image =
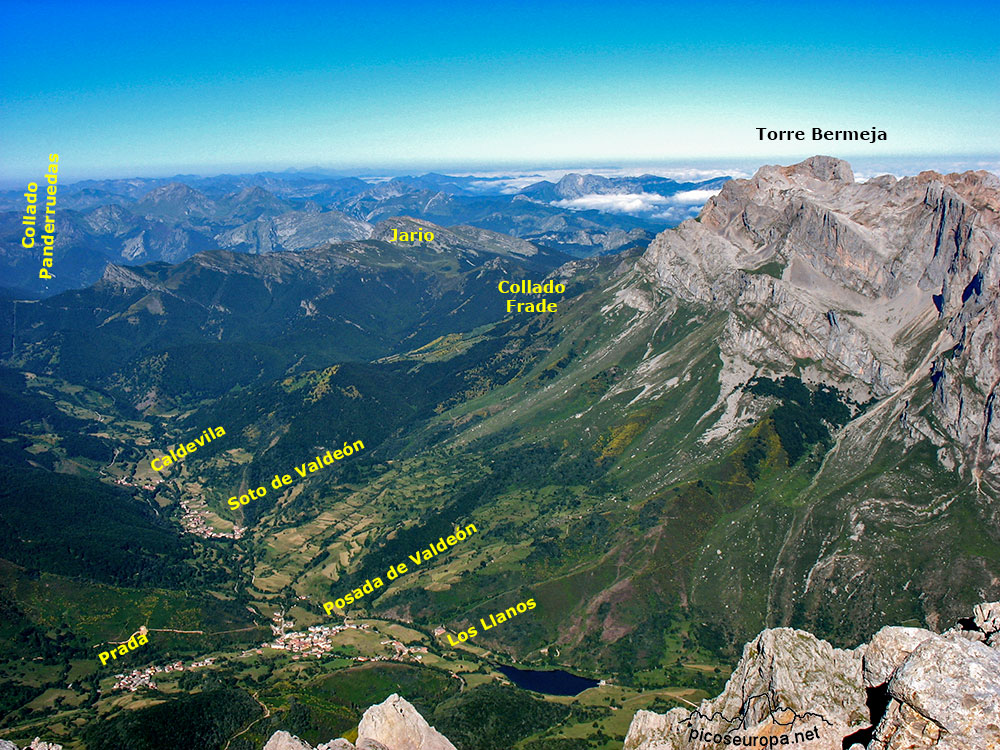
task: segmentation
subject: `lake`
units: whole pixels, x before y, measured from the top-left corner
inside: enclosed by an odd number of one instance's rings
[[[524,670],[509,666],[494,665],[498,670],[519,687],[545,694],[566,696],[578,694],[584,690],[599,685],[598,681],[577,676],[561,670]]]

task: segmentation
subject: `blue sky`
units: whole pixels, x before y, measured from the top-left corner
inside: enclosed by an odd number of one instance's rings
[[[0,174],[7,179],[35,175],[54,151],[68,177],[145,175],[311,166],[370,167],[604,164],[732,157],[787,159],[822,152],[840,156],[994,154],[1000,151],[1000,66],[995,4],[845,3],[807,9],[804,3],[441,3],[68,3],[2,3],[4,22],[0,28]],[[876,145],[759,143],[755,128],[884,129],[890,140]]]

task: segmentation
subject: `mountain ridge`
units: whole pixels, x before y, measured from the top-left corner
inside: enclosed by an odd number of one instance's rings
[[[12,406],[0,457],[41,475],[77,472],[122,487],[124,502],[144,504],[196,545],[190,564],[237,613],[304,633],[330,624],[322,605],[463,523],[482,531],[422,570],[369,593],[347,616],[393,633],[400,650],[381,635],[349,633],[367,644],[361,653],[337,652],[346,659],[397,658],[440,691],[461,681],[426,668],[410,650],[478,685],[446,705],[458,718],[444,734],[456,742],[484,706],[515,706],[527,733],[559,725],[560,738],[584,736],[609,748],[611,719],[591,705],[565,710],[494,685],[482,653],[529,668],[564,668],[605,682],[602,695],[637,701],[643,689],[698,702],[719,693],[739,646],[767,629],[814,632],[830,649],[849,650],[885,625],[904,622],[935,631],[1000,595],[988,403],[995,315],[996,187],[987,175],[852,180],[849,164],[820,157],[728,183],[697,219],[660,234],[646,250],[569,261],[534,243],[475,230],[435,227],[419,216],[387,218],[378,231],[440,231],[440,245],[362,240],[294,253],[205,252],[179,263],[109,268],[104,283],[32,304],[0,303],[8,342],[17,319],[17,371],[3,395]],[[260,688],[272,731],[280,717],[330,726],[345,727],[356,707],[330,700],[318,662],[297,652],[259,659],[265,664],[310,675],[280,694],[245,662],[231,660],[222,668]],[[359,438],[366,450],[292,488],[231,511],[225,499],[269,483],[276,474]],[[556,313],[507,315],[495,283],[525,275],[566,285]],[[159,447],[179,443],[209,425],[226,425],[226,445],[158,476],[148,466]],[[480,633],[466,650],[433,633],[459,633],[487,614],[530,597],[539,604],[529,619]],[[84,600],[65,610],[68,630],[117,641],[121,627]],[[47,609],[25,572],[4,569],[22,623]],[[376,663],[371,671],[341,670],[369,686],[403,679]],[[207,630],[163,608],[149,627]],[[200,660],[206,652],[198,635],[179,653]],[[951,415],[955,394],[980,424]],[[238,634],[237,655],[261,643]],[[439,707],[417,688],[421,713]],[[782,699],[768,705],[810,710]],[[257,711],[246,693],[239,710]]]
[[[222,175],[212,178],[179,175],[171,178],[85,181],[61,187],[53,282],[39,288],[32,252],[19,246],[21,195],[13,190],[0,195],[0,235],[5,241],[0,263],[9,287],[27,290],[35,297],[88,285],[98,279],[104,262],[138,263],[162,260],[178,262],[200,251],[221,248],[253,253],[311,249],[329,243],[372,238],[374,223],[401,215],[448,226],[469,225],[506,234],[578,256],[619,251],[645,244],[655,231],[671,222],[594,211],[584,212],[554,206],[505,189],[498,178],[453,177],[435,174],[370,182],[354,178],[329,179],[320,175],[260,173],[253,175]],[[667,178],[635,178],[668,194],[684,187]],[[608,179],[588,176],[603,187]]]

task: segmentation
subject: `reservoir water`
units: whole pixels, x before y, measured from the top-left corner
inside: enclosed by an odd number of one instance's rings
[[[575,695],[589,688],[598,686],[598,681],[577,676],[561,670],[524,670],[509,666],[495,665],[498,670],[519,687],[541,693],[552,695],[560,695],[564,696]]]

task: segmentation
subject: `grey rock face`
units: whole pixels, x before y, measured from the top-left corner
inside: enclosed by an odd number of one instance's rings
[[[308,743],[285,731],[276,731],[264,746],[263,750],[313,750]],[[344,738],[339,738],[317,746],[315,750],[355,750],[356,746]],[[382,746],[376,743],[368,750],[381,750]],[[364,748],[360,743],[356,748]]]
[[[901,750],[912,747],[930,747],[942,750],[983,750],[1000,747],[1000,652],[979,642],[948,634],[927,639],[914,650],[896,670],[888,686],[891,701],[887,712],[877,728],[870,750]]]
[[[719,346],[730,369],[782,374],[804,360],[817,362],[832,383],[882,398],[922,379],[933,379],[935,411],[945,433],[963,446],[966,465],[976,479],[1000,487],[1000,410],[994,407],[1000,375],[1000,179],[986,172],[945,175],[929,172],[899,180],[886,176],[856,184],[848,163],[828,157],[814,157],[791,167],[766,166],[749,180],[733,180],[707,202],[700,217],[658,235],[639,262],[639,269],[667,293],[686,301],[732,312]]]
[[[863,663],[864,682],[866,687],[877,687],[887,683],[896,669],[919,644],[936,635],[930,631],[921,628],[895,627],[890,626],[882,629],[874,636],[866,648]]]
[[[313,750],[311,746],[290,733],[283,731],[277,731],[271,737],[265,745],[263,750]]]
[[[678,708],[661,715],[646,711],[637,711],[625,741],[624,750],[678,750],[704,747],[700,733],[738,735],[745,738],[801,733],[795,747],[811,750],[842,750],[842,739],[868,723],[862,680],[861,652],[837,649],[807,632],[785,628],[764,631],[745,647],[739,663],[722,693],[712,701],[703,701],[695,711]]]
[[[221,232],[215,237],[220,247],[258,254],[282,250],[304,250],[325,244],[365,239],[372,235],[372,226],[366,222],[360,221],[338,211],[313,212],[299,211],[290,211],[280,215],[271,217],[260,217],[232,229]]]
[[[698,732],[725,735],[778,735],[819,726],[819,738],[794,743],[797,748],[841,750],[844,740],[860,729],[870,729],[866,688],[885,688],[889,699],[885,714],[878,718],[868,750],[997,750],[1000,746],[1000,650],[983,643],[995,634],[990,628],[998,608],[995,602],[977,605],[973,619],[978,631],[957,626],[942,636],[919,628],[885,627],[868,644],[851,651],[839,650],[805,632],[787,629],[766,630],[745,647],[741,660],[722,693],[715,700],[705,701],[694,711],[676,708],[663,715],[641,710],[634,716],[624,746],[625,750],[699,750],[708,746]],[[853,743],[850,750],[865,750],[860,743]]]
[[[974,608],[973,617],[974,624],[983,632],[984,637],[991,645],[996,646],[1000,645],[995,636],[1000,632],[1000,602],[992,602],[990,603],[981,603]]]
[[[117,204],[111,204],[98,207],[84,216],[84,220],[87,226],[95,232],[116,237],[122,237],[135,230],[139,223],[134,215],[128,210]]]
[[[383,703],[371,707],[366,711],[359,725],[359,747],[362,739],[369,739],[383,744],[390,750],[455,750],[454,745],[427,723],[411,704],[397,694],[392,694]]]
[[[355,745],[342,738],[318,745],[315,750],[455,750],[454,745],[427,723],[413,706],[397,694],[393,694],[380,704],[372,706],[366,710],[358,728],[358,740]],[[314,750],[309,744],[284,731],[278,731],[270,738],[263,750]]]

